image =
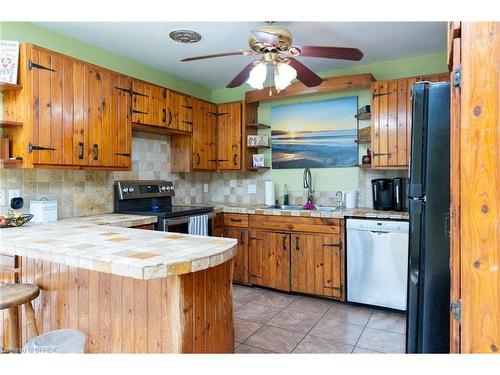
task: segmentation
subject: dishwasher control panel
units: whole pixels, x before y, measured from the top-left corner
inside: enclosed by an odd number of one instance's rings
[[[347,219],[346,222],[346,230],[362,230],[378,232],[405,233],[409,232],[409,221],[384,220],[368,219]]]

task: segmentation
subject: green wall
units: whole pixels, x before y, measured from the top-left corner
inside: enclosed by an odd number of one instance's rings
[[[207,100],[211,100],[211,90],[205,87],[137,62],[129,58],[124,57],[111,53],[99,48],[36,25],[25,22],[0,22],[0,39],[9,40],[17,40],[21,42],[29,42],[109,69],[137,78],[171,88],[175,90],[199,97]]]

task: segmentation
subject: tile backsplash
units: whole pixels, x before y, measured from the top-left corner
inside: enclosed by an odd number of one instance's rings
[[[8,190],[18,188],[25,201],[24,211],[28,212],[30,200],[44,198],[58,200],[58,218],[108,213],[113,211],[113,184],[116,179],[161,179],[172,180],[176,189],[174,204],[196,204],[211,203],[264,205],[264,180],[272,178],[272,171],[243,173],[239,172],[211,173],[207,172],[185,173],[170,173],[170,157],[169,136],[134,133],[132,156],[132,171],[125,172],[32,169],[0,169],[0,188],[5,194],[5,204],[0,206],[0,213],[6,213],[9,207]],[[386,177],[390,178],[407,175],[407,171],[377,171],[360,169],[358,175],[358,206],[372,208],[370,180],[374,178]],[[324,205],[335,205],[335,191],[315,191],[315,204]],[[303,204],[307,198],[305,190],[289,191],[291,204]],[[283,197],[281,192],[275,196],[281,204]],[[204,191],[204,185],[208,186],[208,191]]]

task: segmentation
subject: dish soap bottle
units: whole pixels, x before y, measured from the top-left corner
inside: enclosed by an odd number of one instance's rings
[[[289,201],[288,188],[286,182],[284,185],[284,191],[283,204],[285,205],[289,205]]]

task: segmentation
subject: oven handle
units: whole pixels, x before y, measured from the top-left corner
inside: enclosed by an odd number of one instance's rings
[[[181,217],[172,219],[164,219],[165,227],[167,227],[171,225],[176,225],[188,223],[189,221],[190,216],[185,216]],[[214,212],[210,212],[209,214],[208,212],[208,219],[210,220],[214,218],[215,217],[215,213]],[[190,215],[193,216],[199,216],[197,215]],[[204,214],[199,214],[202,215]]]

